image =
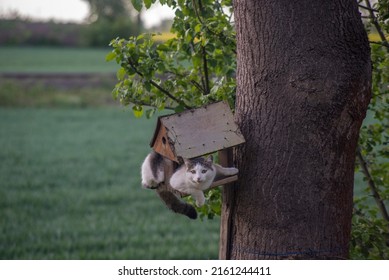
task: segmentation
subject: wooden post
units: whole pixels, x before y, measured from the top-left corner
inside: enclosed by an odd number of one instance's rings
[[[231,224],[231,218],[232,208],[231,210],[232,205],[229,203],[234,193],[233,188],[233,183],[223,185],[222,190],[222,212],[220,228],[219,254],[219,260],[225,260],[230,259],[230,244],[231,236],[230,238],[231,228],[230,230]],[[218,152],[220,165],[224,167],[229,167],[233,166],[233,155],[232,148],[228,148]]]

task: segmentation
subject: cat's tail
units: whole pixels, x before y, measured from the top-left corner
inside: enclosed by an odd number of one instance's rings
[[[161,189],[157,189],[156,191],[159,196],[169,209],[176,213],[182,214],[185,215],[191,219],[196,219],[197,217],[197,213],[194,207],[178,198],[175,194],[167,190]]]

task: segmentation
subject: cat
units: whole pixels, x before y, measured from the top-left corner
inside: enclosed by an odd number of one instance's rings
[[[214,163],[212,155],[207,158],[183,159],[183,163],[179,165],[173,161],[162,156],[153,150],[145,159],[141,167],[142,183],[142,187],[147,188],[156,189],[159,196],[172,211],[185,215],[193,219],[197,219],[197,213],[193,206],[180,200],[178,197],[171,192],[163,188],[158,188],[164,183],[165,177],[165,169],[167,165],[174,170],[172,175],[169,181],[169,185],[174,189],[182,193],[191,195],[195,200],[198,207],[204,206],[205,200],[203,191],[209,188],[213,182],[215,178],[222,176],[230,176],[238,174],[238,169],[233,167],[226,168]]]
[[[207,159],[202,157],[193,159],[184,159],[184,164],[182,165],[175,171],[170,179],[170,185],[175,189],[183,193],[190,194],[195,200],[198,207],[204,206],[205,200],[203,191],[207,190],[211,185],[216,177],[223,176],[230,176],[238,174],[238,169],[233,167],[227,168],[221,167],[220,165],[213,163],[213,157],[209,156]]]

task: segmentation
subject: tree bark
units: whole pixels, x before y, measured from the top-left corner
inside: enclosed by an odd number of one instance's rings
[[[371,73],[370,52],[368,41],[355,0],[336,0],[322,1],[302,0],[298,1],[282,0],[271,1],[261,0],[235,0],[234,5],[237,39],[237,93],[235,118],[246,140],[246,144],[236,149],[234,154],[235,162],[240,171],[238,186],[224,190],[223,212],[223,216],[229,216],[227,254],[221,258],[242,259],[343,259],[348,257],[351,226],[355,152],[361,123],[365,116],[370,96]]]

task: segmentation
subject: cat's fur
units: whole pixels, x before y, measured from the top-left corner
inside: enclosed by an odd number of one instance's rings
[[[203,191],[209,188],[216,177],[223,176],[231,176],[238,173],[238,169],[233,167],[229,168],[225,168],[213,162],[212,156],[207,158],[185,159],[183,164],[179,166],[174,162],[153,151],[145,158],[141,168],[142,182],[143,187],[148,188],[157,188],[157,192],[161,198],[169,208],[175,212],[183,214],[193,219],[197,218],[197,214],[193,206],[182,201],[175,195],[171,192],[167,191],[158,191],[158,186],[165,181],[165,165],[173,166],[174,172],[170,179],[169,184],[172,188],[182,193],[189,194],[196,200],[196,205],[200,207],[205,204],[205,199]]]

